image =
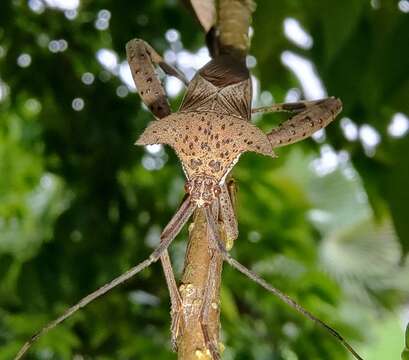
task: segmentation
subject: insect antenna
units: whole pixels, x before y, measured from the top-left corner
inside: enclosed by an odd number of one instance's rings
[[[333,336],[358,360],[364,360],[343,337],[340,333],[308,311],[290,297],[268,283],[257,274],[246,267],[232,257],[226,249],[218,234],[217,228],[212,215],[210,207],[206,207],[206,216],[210,231],[210,241],[215,242],[214,246],[216,246],[220,252],[223,258],[227,263],[271,293],[272,293],[285,303],[323,328]]]
[[[85,297],[81,299],[78,303],[69,308],[60,316],[46,325],[36,333],[25,343],[13,360],[20,360],[32,345],[42,336],[79,310],[117,286],[133,277],[138,273],[157,261],[166,250],[188,220],[192,214],[196,206],[196,205],[191,202],[188,196],[163,231],[160,237],[160,244],[151,254],[148,258],[141,262],[124,273]]]

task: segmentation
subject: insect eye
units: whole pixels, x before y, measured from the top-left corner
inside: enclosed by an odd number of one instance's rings
[[[184,189],[186,193],[190,193],[190,189],[191,187],[189,182],[186,182],[184,186]]]
[[[220,186],[216,185],[214,188],[214,193],[217,197],[221,192]]]

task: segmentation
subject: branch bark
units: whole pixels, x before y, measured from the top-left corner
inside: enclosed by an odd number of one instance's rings
[[[212,304],[209,319],[209,330],[211,338],[215,339],[219,339],[220,322],[220,292],[222,268],[223,262],[221,256],[217,253],[212,254],[209,248],[208,230],[207,223],[203,209],[199,209],[195,212],[193,221],[189,227],[189,238],[181,284],[179,288],[183,303],[183,310],[186,322],[181,324],[181,331],[178,341],[178,360],[212,360],[209,350],[205,346],[201,325],[199,320],[203,297],[205,291],[211,258],[215,255],[217,264],[216,269],[216,279],[213,292]],[[229,192],[232,200],[233,207],[236,208],[236,189],[234,180],[229,180],[228,183]],[[219,342],[219,350],[221,354],[224,349],[224,345]],[[219,223],[222,236],[226,238],[224,233],[222,224]],[[231,248],[233,244],[229,243],[225,246]],[[213,213],[217,212],[216,208]]]
[[[209,270],[210,261],[212,256],[217,256],[217,274],[213,294],[209,325],[210,335],[213,339],[219,339],[220,321],[220,293],[222,266],[222,258],[217,254],[211,254],[209,247],[209,241],[207,231],[207,224],[203,209],[198,209],[195,214],[193,223],[189,227],[189,238],[181,284],[179,288],[183,302],[183,311],[187,321],[181,324],[181,330],[178,337],[178,360],[200,360],[212,359],[209,351],[205,348],[203,334],[199,320],[201,307]],[[219,48],[221,52],[227,52],[240,58],[246,55],[250,46],[248,32],[251,21],[251,15],[254,9],[254,4],[252,0],[223,0],[213,1],[207,0],[200,7],[200,1],[191,0],[190,4],[196,13],[197,18],[207,32],[216,23],[216,34]],[[229,185],[233,206],[236,205],[234,180],[230,180]],[[224,346],[219,341],[219,350],[222,354]],[[215,16],[214,9],[217,9],[217,22]],[[220,226],[222,236],[224,236],[222,226]],[[206,11],[205,14],[197,14],[201,11]],[[233,244],[226,244],[229,249]]]
[[[218,17],[217,21],[219,32],[219,39],[221,48],[240,56],[245,56],[249,50],[250,44],[248,33],[252,18],[252,13],[255,9],[255,3],[251,0],[219,0]]]
[[[207,234],[207,223],[203,209],[198,209],[195,214],[193,223],[189,227],[189,241],[185,259],[185,264],[180,291],[183,302],[183,310],[186,321],[182,326],[182,331],[180,339],[178,342],[178,358],[181,360],[211,359],[210,353],[205,349],[203,334],[199,320],[203,297],[207,280],[211,256]],[[222,259],[218,254],[214,254],[217,258],[217,275],[216,282],[210,315],[210,322],[209,326],[210,334],[213,338],[219,339],[219,324],[220,304],[219,297],[222,267]]]

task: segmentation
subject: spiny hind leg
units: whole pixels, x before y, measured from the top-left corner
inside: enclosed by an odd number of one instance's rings
[[[133,39],[128,42],[126,46],[127,58],[137,90],[142,100],[157,118],[162,118],[171,114],[171,110],[166,95],[165,91],[155,72],[154,65],[158,66],[168,75],[174,76],[180,79],[184,84],[188,85],[188,81],[183,74],[173,67],[165,62],[163,58],[148,44],[144,41],[139,39]]]
[[[283,104],[277,104],[276,107],[282,109],[277,111],[287,111],[295,113],[295,115],[284,122],[267,134],[268,139],[274,148],[294,143],[309,137],[317,131],[325,127],[336,118],[336,116],[342,111],[342,102],[338,99],[334,97],[330,97],[322,100]]]

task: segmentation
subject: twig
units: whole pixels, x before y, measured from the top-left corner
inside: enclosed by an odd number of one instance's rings
[[[181,360],[187,360],[210,359],[204,345],[204,340],[199,318],[211,257],[207,232],[207,221],[203,209],[200,209],[195,212],[194,221],[189,228],[189,241],[185,259],[185,263],[180,290],[183,301],[184,313],[186,321],[182,326],[182,332],[178,342],[178,358]],[[211,336],[217,339],[219,338],[219,294],[221,278],[222,264],[222,257],[217,253],[217,274],[212,303],[209,328]]]

